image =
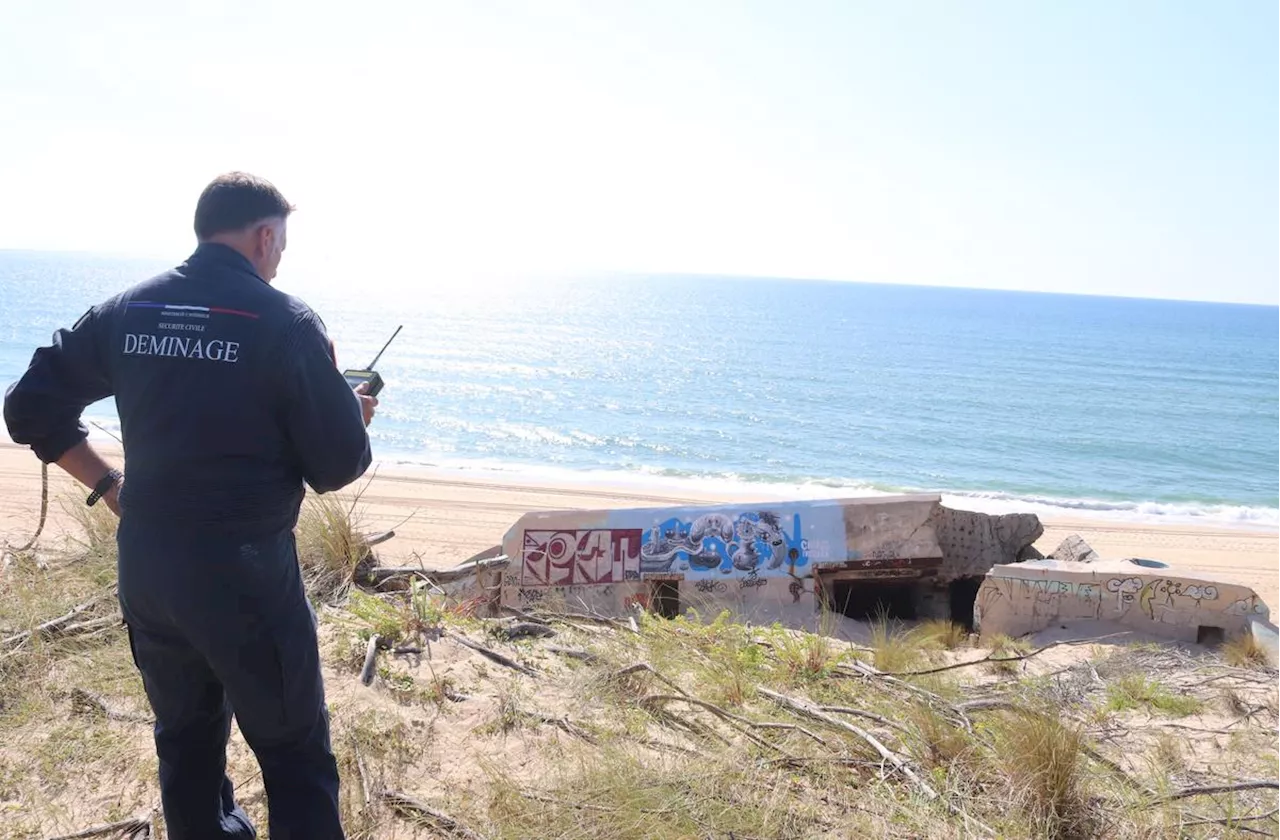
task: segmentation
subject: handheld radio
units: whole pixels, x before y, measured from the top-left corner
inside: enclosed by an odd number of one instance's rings
[[[369,387],[367,392],[368,396],[376,396],[383,387],[384,382],[380,375],[374,368],[383,353],[402,329],[402,324],[396,330],[366,369],[351,369],[343,371],[343,376],[353,389],[364,383],[368,383]]]

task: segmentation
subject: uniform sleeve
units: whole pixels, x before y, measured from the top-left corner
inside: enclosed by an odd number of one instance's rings
[[[371,449],[359,402],[349,385],[336,367],[332,346],[321,322],[312,312],[306,312],[294,322],[285,343],[287,380],[283,383],[285,431],[303,471],[303,478],[318,494],[341,489],[361,476],[371,464]]]
[[[96,307],[86,312],[71,328],[55,331],[50,345],[37,348],[23,376],[7,389],[4,402],[4,418],[10,438],[18,444],[29,446],[44,463],[52,463],[88,436],[88,430],[80,418],[86,406],[112,395],[107,362],[103,355],[101,311]]]

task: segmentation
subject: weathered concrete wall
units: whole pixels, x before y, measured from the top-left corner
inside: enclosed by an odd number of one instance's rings
[[[993,566],[1018,562],[1025,559],[1024,553],[1043,533],[1043,525],[1035,514],[1017,514],[991,515],[969,511],[939,507],[935,528],[944,559],[938,581],[943,582],[965,577],[985,575]]]
[[[1053,623],[1085,619],[1112,620],[1128,627],[1186,641],[1196,641],[1199,627],[1221,628],[1227,638],[1248,631],[1252,620],[1268,621],[1269,609],[1249,587],[1223,581],[1207,579],[1169,568],[1155,570],[1127,561],[1099,561],[1083,564],[1048,559],[993,567],[980,587],[975,606],[975,624],[983,635],[999,633],[1015,636],[1044,629]]]
[[[587,511],[534,512],[523,516],[506,534],[502,548],[511,561],[501,578],[501,602],[518,608],[549,601],[616,615],[637,605],[650,606],[655,581],[676,581],[681,608],[691,605],[707,609],[724,607],[760,620],[816,610],[811,579],[815,572],[912,575],[942,562],[932,524],[941,500],[936,496],[898,496],[861,499],[808,501],[766,505],[727,505]]]

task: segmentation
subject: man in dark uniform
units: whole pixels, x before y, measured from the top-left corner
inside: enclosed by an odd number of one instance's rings
[[[293,208],[273,185],[251,175],[234,173],[216,178],[201,194],[195,213],[196,250],[184,263],[96,305],[35,352],[27,372],[5,393],[4,416],[12,440],[29,446],[43,463],[55,463],[90,489],[86,503],[105,503],[118,514],[118,594],[134,658],[156,717],[155,740],[167,836],[173,840],[257,837],[224,772],[232,713],[263,770],[272,840],[326,840],[341,838],[338,771],[331,747],[313,612],[302,587],[293,532],[306,484],[319,493],[340,489],[363,475],[372,460],[367,430],[377,400],[351,388],[340,373],[322,321],[304,303],[271,287],[286,241],[286,221]],[[90,403],[114,395],[123,435],[127,481],[90,447],[81,414]]]

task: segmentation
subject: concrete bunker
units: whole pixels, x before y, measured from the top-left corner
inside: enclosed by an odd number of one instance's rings
[[[943,508],[937,495],[892,496],[774,503],[587,511],[551,511],[526,514],[508,531],[501,547],[508,563],[497,581],[491,574],[489,585],[499,604],[521,609],[550,600],[612,616],[626,615],[637,607],[668,618],[695,608],[701,613],[726,609],[751,621],[809,627],[822,608],[859,620],[947,617],[956,611],[967,626],[973,607],[957,600],[977,590],[968,580],[985,573],[995,562],[1010,562],[1043,531],[1034,516],[995,517]]]
[[[1275,633],[1267,608],[1248,587],[1187,576],[1157,560],[1105,561],[1078,537],[1070,538],[1048,559],[1033,549],[1044,528],[1033,514],[992,515],[945,508],[937,495],[902,495],[848,499],[585,511],[547,511],[525,514],[505,535],[500,556],[476,565],[476,577],[490,614],[555,605],[612,617],[626,617],[639,608],[670,619],[695,609],[704,615],[726,610],[751,623],[813,628],[824,609],[859,621],[948,619],[972,631],[1020,636],[1075,619],[1113,620],[1175,638],[1211,645],[1248,631],[1274,651]]]

